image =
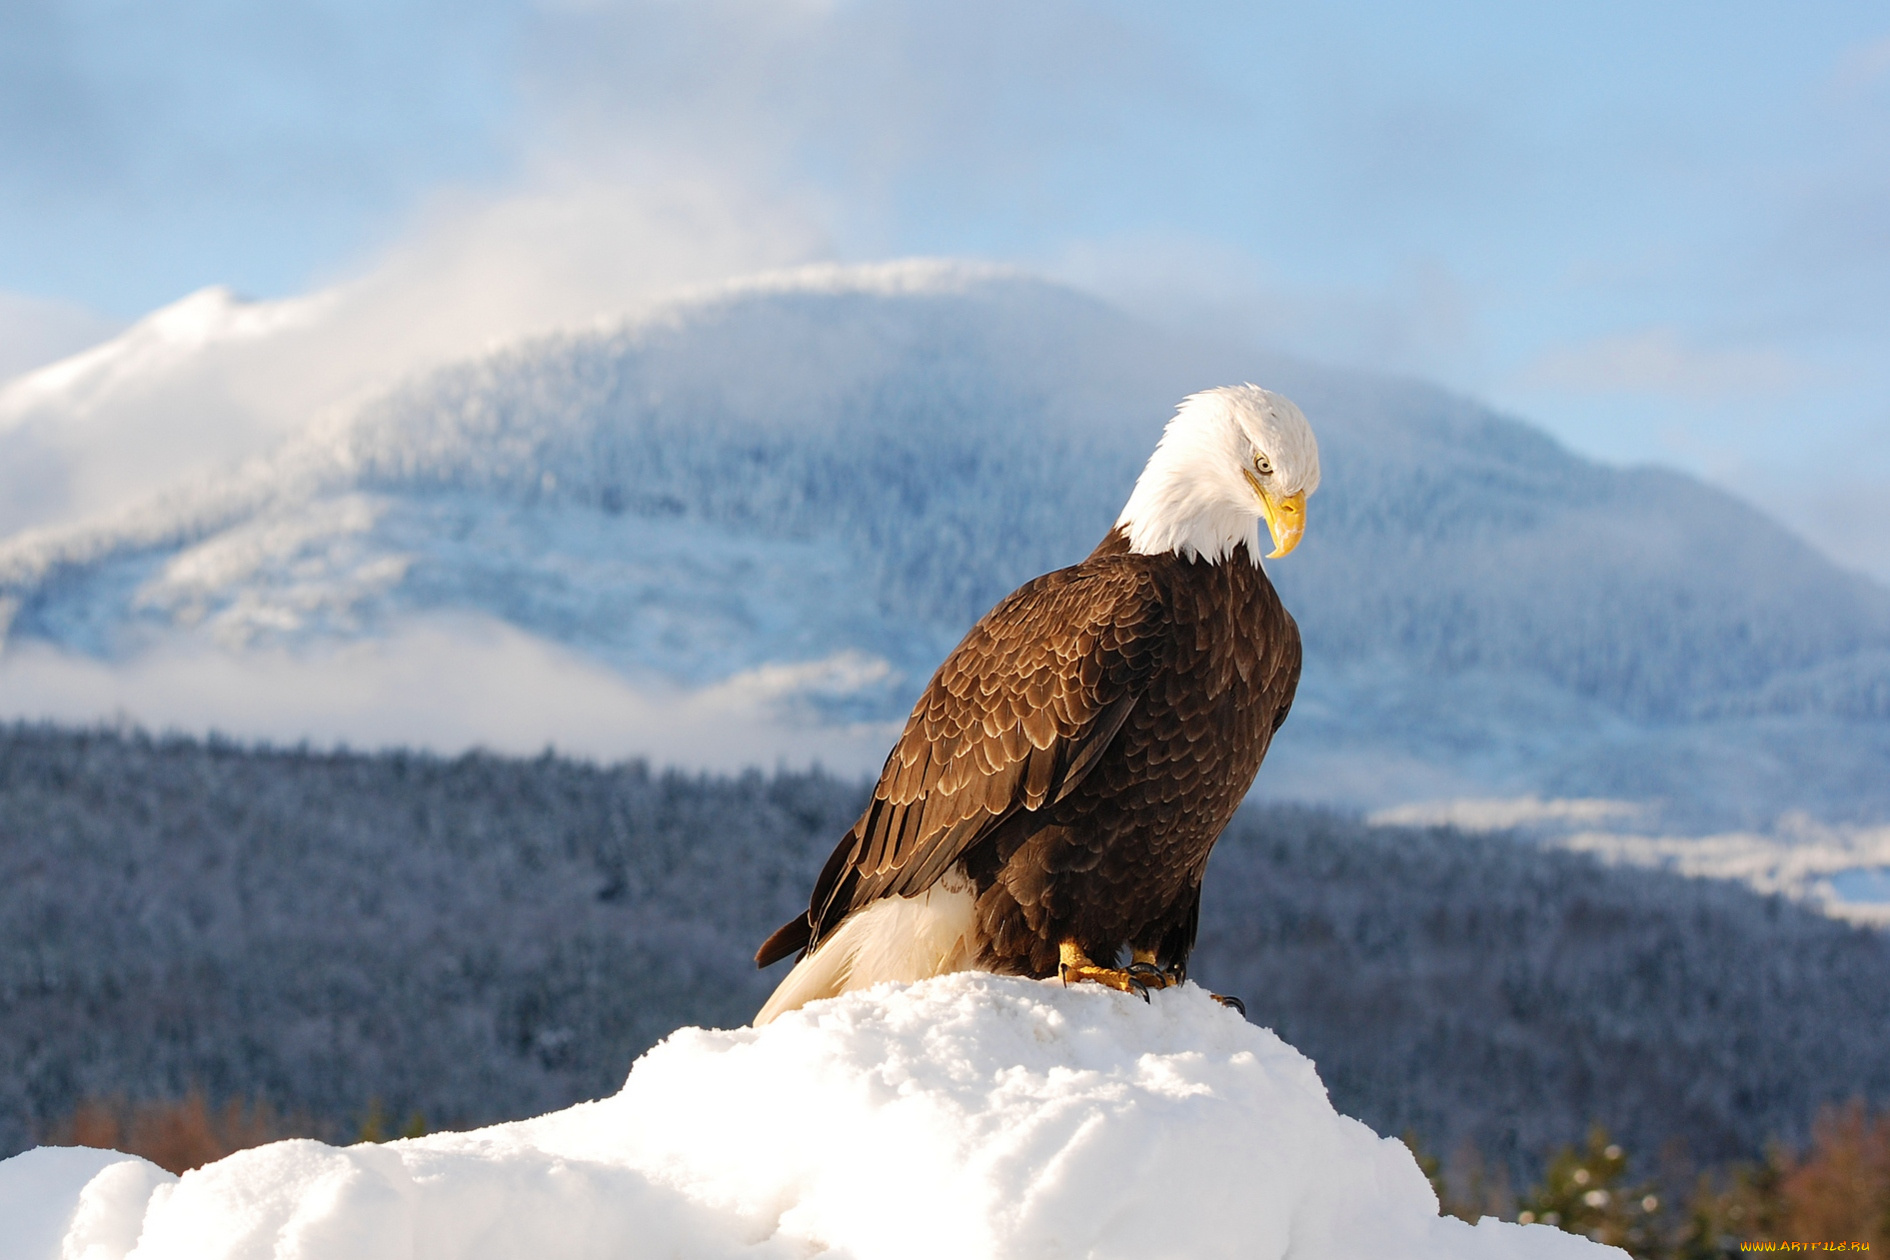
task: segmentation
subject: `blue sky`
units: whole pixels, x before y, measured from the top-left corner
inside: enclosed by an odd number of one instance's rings
[[[0,10],[0,338],[0,362],[20,367],[211,282],[257,296],[291,295],[376,269],[470,214],[686,183],[722,198],[718,234],[745,223],[793,256],[859,260],[922,252],[1006,259],[1077,281],[1178,326],[1246,336],[1323,359],[1433,378],[1544,424],[1580,450],[1614,460],[1674,463],[1744,492],[1851,564],[1890,579],[1890,12],[1880,4],[1502,4],[902,3],[873,0],[435,0],[431,2],[10,0]],[[576,257],[629,249],[592,210]],[[686,222],[641,248],[686,248]]]

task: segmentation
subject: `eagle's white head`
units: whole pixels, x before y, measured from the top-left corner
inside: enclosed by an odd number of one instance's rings
[[[1132,552],[1147,554],[1173,553],[1214,563],[1229,558],[1238,543],[1246,542],[1249,555],[1259,564],[1259,522],[1266,521],[1274,546],[1268,558],[1286,555],[1297,545],[1305,527],[1305,501],[1320,483],[1319,453],[1312,430],[1299,408],[1283,396],[1251,384],[1218,388],[1191,395],[1180,404],[1138,480],[1116,524],[1127,534]]]

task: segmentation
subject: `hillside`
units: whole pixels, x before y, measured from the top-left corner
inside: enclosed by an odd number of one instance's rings
[[[616,1091],[636,1056],[676,1027],[745,1024],[784,969],[759,974],[748,960],[764,932],[802,908],[816,869],[863,799],[859,785],[807,774],[703,778],[559,760],[274,751],[121,734],[14,727],[0,730],[0,1155],[21,1149],[86,1096],[256,1098],[351,1130],[375,1098],[395,1117],[420,1110],[435,1127],[479,1124],[544,1112]],[[1373,827],[1327,812],[1249,807],[1221,841],[1208,874],[1195,978],[1246,999],[1252,1018],[1314,1058],[1338,1108],[1391,1135],[1414,1129],[1438,1152],[1468,1140],[1521,1172],[1600,1120],[1633,1150],[1652,1154],[1676,1138],[1700,1161],[1755,1155],[1769,1136],[1799,1137],[1820,1101],[1890,1097],[1890,939],[1733,884],[1603,866],[1586,857],[1443,828]]]
[[[1203,384],[1251,376],[1298,399],[1319,430],[1327,471],[1304,547],[1272,570],[1307,635],[1307,674],[1299,706],[1260,783],[1264,796],[1382,805],[1446,796],[1531,792],[1662,801],[1679,822],[1765,823],[1789,808],[1840,821],[1890,815],[1890,592],[1838,570],[1761,511],[1674,473],[1584,461],[1532,428],[1427,387],[1178,342],[1078,293],[1023,276],[937,263],[775,276],[693,296],[631,323],[503,348],[325,416],[267,461],[85,524],[30,531],[0,543],[0,611],[12,664],[0,657],[0,696],[21,695],[12,712],[80,718],[33,669],[135,670],[146,659],[316,657],[342,643],[399,644],[419,626],[495,623],[653,694],[652,714],[714,688],[747,688],[753,712],[789,731],[777,745],[864,771],[941,655],[976,616],[1020,580],[1082,556],[1107,528],[1176,399]],[[675,755],[650,716],[612,748]],[[424,742],[450,749],[476,737],[442,719]],[[299,693],[284,691],[273,733],[294,737]],[[555,715],[516,740],[559,740]]]

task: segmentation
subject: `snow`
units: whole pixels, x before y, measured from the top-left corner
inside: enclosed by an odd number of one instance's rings
[[[1592,798],[1554,798],[1546,800],[1534,795],[1512,798],[1464,798],[1412,803],[1368,813],[1366,820],[1374,825],[1448,827],[1472,831],[1523,830],[1579,824],[1593,825],[1633,819],[1649,811],[1645,805],[1633,802]]]
[[[1705,835],[1659,833],[1660,812],[1650,805],[1607,799],[1518,797],[1514,798],[1463,798],[1415,803],[1368,813],[1366,821],[1374,825],[1444,827],[1473,832],[1509,832],[1545,845],[1591,855],[1606,863],[1671,870],[1689,877],[1738,881],[1762,894],[1785,896],[1833,917],[1866,926],[1890,927],[1890,826],[1823,823],[1801,812],[1785,813],[1767,830],[1717,832]]]
[[[1431,1189],[1404,1146],[1334,1112],[1310,1060],[1188,985],[1143,1001],[1110,991],[964,973],[908,987],[883,986],[793,1012],[761,1030],[680,1030],[639,1060],[619,1095],[527,1121],[344,1150],[301,1139],[244,1151],[174,1180],[141,1160],[83,1149],[37,1148],[0,1165],[0,1260],[201,1258],[586,1257],[1058,1257],[1540,1258],[1622,1254],[1548,1227],[1440,1218]]]
[[[1827,825],[1803,816],[1786,816],[1772,832],[1730,832],[1701,836],[1670,836],[1581,831],[1556,841],[1563,848],[1593,855],[1608,863],[1661,868],[1696,877],[1737,880],[1763,893],[1783,895],[1812,906],[1834,917],[1867,926],[1890,928],[1890,899],[1883,896],[1883,872],[1890,869],[1890,826]]]
[[[321,300],[246,303],[225,287],[213,286],[196,292],[141,319],[116,337],[22,376],[0,388],[0,431],[19,423],[33,408],[57,401],[73,416],[82,416],[113,390],[160,372],[219,342],[255,339],[306,321],[320,310]]]

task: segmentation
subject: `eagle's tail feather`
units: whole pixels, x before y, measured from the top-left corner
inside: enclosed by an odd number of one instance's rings
[[[971,944],[976,898],[961,868],[955,868],[926,891],[912,897],[890,896],[854,912],[793,967],[754,1019],[757,1027],[807,1003],[886,981],[912,982],[972,966],[974,951]],[[775,935],[780,937],[795,925],[789,924]]]
[[[757,1014],[753,1022],[757,1028],[789,1011],[796,1010],[812,1001],[837,995],[846,990],[852,969],[854,951],[846,947],[843,931],[824,943],[824,947],[798,961]]]
[[[811,937],[812,928],[807,915],[803,914],[788,922],[778,929],[761,945],[755,957],[757,968],[765,968],[795,952],[805,949]]]

